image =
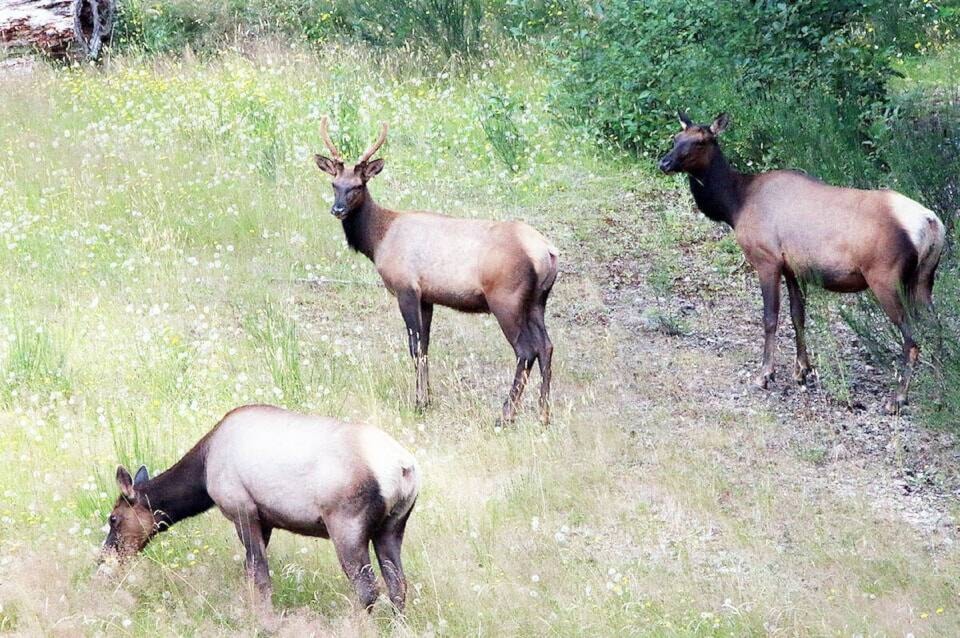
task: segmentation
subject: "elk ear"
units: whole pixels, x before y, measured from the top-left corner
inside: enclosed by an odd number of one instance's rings
[[[710,130],[713,135],[718,135],[727,129],[730,121],[730,116],[726,113],[720,113],[710,126]]]
[[[343,163],[340,161],[331,159],[321,155],[317,154],[313,156],[315,161],[320,170],[334,177],[336,177],[343,168]]]
[[[367,181],[381,172],[384,166],[384,159],[379,158],[363,164],[360,168],[362,177],[364,181]]]
[[[134,501],[136,496],[134,488],[134,483],[129,472],[122,466],[118,466],[116,474],[116,478],[118,487],[122,496],[129,501]]]
[[[136,486],[146,482],[149,480],[149,476],[148,471],[146,467],[142,465],[138,470],[134,478],[133,484]]]
[[[678,111],[677,116],[681,126],[682,130],[686,130],[689,127],[693,125],[693,124],[689,117],[682,111]]]

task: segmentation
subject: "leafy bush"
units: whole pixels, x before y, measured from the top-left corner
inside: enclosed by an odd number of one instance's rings
[[[589,11],[590,3],[583,0],[506,0],[496,8],[497,21],[510,37],[520,40],[526,40],[548,34],[554,33],[581,23]]]
[[[516,117],[522,109],[522,105],[511,98],[500,93],[495,93],[485,97],[482,101],[478,118],[485,134],[495,154],[510,171],[515,173],[519,171],[525,160],[527,143],[516,121]]]
[[[897,97],[889,125],[878,137],[883,158],[889,166],[892,181],[896,188],[914,197],[943,216],[945,222],[952,226],[956,221],[957,207],[960,202],[960,91],[954,90],[952,94],[937,94],[913,93]]]
[[[338,3],[331,0],[252,0],[223,0],[211,2],[126,0],[119,5],[115,44],[140,47],[149,52],[174,51],[188,46],[198,50],[214,49],[227,40],[238,37],[246,38],[266,34],[279,35],[314,42],[322,42],[337,34],[349,35],[379,46],[397,46],[413,43],[426,48],[437,48],[446,58],[455,55],[469,56],[480,50],[482,26],[488,3],[481,0],[353,0]]]
[[[377,45],[401,45],[411,42],[421,45],[425,44],[436,47],[446,58],[456,54],[466,56],[476,54],[480,49],[485,3],[481,0],[351,0],[340,6],[341,21],[346,28],[365,41]]]
[[[694,12],[683,0],[613,0],[603,3],[592,28],[579,28],[556,40],[554,48],[559,80],[554,92],[558,107],[618,145],[652,155],[675,126],[674,114],[678,108],[689,109],[705,118],[721,110],[732,110],[736,115],[760,105],[776,112],[776,120],[815,98],[834,103],[836,113],[850,119],[843,124],[862,138],[870,121],[884,106],[887,82],[892,73],[889,64],[890,48],[880,41],[871,21],[883,2],[804,0],[789,3],[716,0],[704,0]],[[757,139],[748,147],[740,147],[747,159],[761,162],[768,149]],[[753,118],[740,116],[739,121],[749,123]]]
[[[139,48],[151,53],[181,50],[188,46],[196,51],[212,50],[237,37],[248,38],[260,35],[276,35],[320,44],[335,36],[345,36],[382,47],[412,46],[440,54],[444,61],[452,56],[471,57],[483,50],[484,43],[501,35],[522,41],[559,31],[581,21],[588,10],[589,0],[343,0],[217,0],[206,2],[183,0],[119,0],[113,44],[123,48]]]
[[[188,46],[196,50],[215,49],[231,38],[273,34],[311,41],[318,41],[330,35],[336,27],[336,12],[333,0],[224,0],[204,2],[185,0],[150,1],[146,0],[121,0],[117,7],[117,22],[114,34],[114,44],[122,48],[139,48],[151,53],[175,51]]]
[[[934,423],[955,425],[960,417],[960,265],[956,251],[960,212],[960,92],[955,90],[951,93],[913,93],[897,96],[885,134],[880,138],[879,149],[889,169],[887,181],[894,187],[936,211],[948,228],[948,251],[938,270],[934,295],[937,312],[933,317],[920,314],[917,328],[918,340],[922,347],[921,370],[930,373],[917,375],[917,389],[913,394],[928,420]],[[862,342],[879,363],[891,369],[899,354],[898,341],[886,319],[874,303],[864,301],[847,313],[845,318],[858,334]]]

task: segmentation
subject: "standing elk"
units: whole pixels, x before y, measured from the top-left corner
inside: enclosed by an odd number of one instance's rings
[[[374,427],[293,413],[273,406],[251,405],[232,410],[170,469],[151,479],[143,466],[133,479],[124,467],[118,467],[116,477],[120,494],[109,517],[109,531],[102,550],[102,560],[113,554],[123,561],[143,549],[153,536],[183,519],[203,513],[215,505],[234,525],[246,552],[246,570],[264,602],[269,605],[272,587],[265,552],[275,527],[298,534],[332,539],[342,569],[352,583],[364,608],[371,608],[379,594],[369,555],[369,542],[373,545],[392,603],[402,611],[407,588],[400,553],[406,524],[419,492],[419,476],[414,458],[386,433]]]
[[[316,166],[333,178],[334,201],[330,213],[341,222],[349,246],[372,260],[385,285],[396,298],[408,333],[409,351],[416,369],[416,407],[423,410],[429,402],[428,353],[433,306],[437,304],[468,313],[493,313],[517,357],[515,377],[502,411],[503,422],[511,422],[533,365],[537,361],[541,372],[540,419],[548,422],[553,347],[544,323],[547,300],[558,273],[558,250],[537,231],[523,222],[459,219],[427,212],[399,212],[377,205],[368,189],[367,182],[382,171],[384,159],[370,159],[386,141],[387,125],[383,123],[379,137],[353,165],[346,164],[328,134],[328,118],[322,118],[321,136],[332,157],[315,155]]]
[[[945,245],[945,227],[933,212],[903,195],[890,190],[862,190],[830,186],[797,171],[777,170],[759,174],[742,174],[730,166],[717,141],[729,122],[727,114],[720,114],[711,125],[697,125],[680,112],[681,132],[675,136],[673,149],[658,164],[664,173],[687,172],[690,188],[698,208],[710,219],[731,225],[745,256],[758,273],[763,301],[764,343],[762,369],[756,384],[765,389],[774,376],[775,340],[779,316],[781,276],[786,280],[797,349],[795,380],[803,385],[811,369],[804,338],[805,307],[803,286],[811,281],[830,291],[849,293],[870,289],[903,338],[903,369],[895,396],[885,406],[893,414],[906,404],[911,374],[920,354],[910,326],[914,308],[931,306],[935,273]]]

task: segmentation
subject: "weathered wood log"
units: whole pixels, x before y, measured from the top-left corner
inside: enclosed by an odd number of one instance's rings
[[[99,54],[112,29],[114,12],[114,0],[0,0],[0,51],[36,50],[54,57],[74,57],[95,59]]]

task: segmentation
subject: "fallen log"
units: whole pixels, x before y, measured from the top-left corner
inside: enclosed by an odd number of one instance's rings
[[[114,0],[0,0],[0,53],[33,50],[58,58],[77,58],[96,59],[112,31],[114,12]]]

